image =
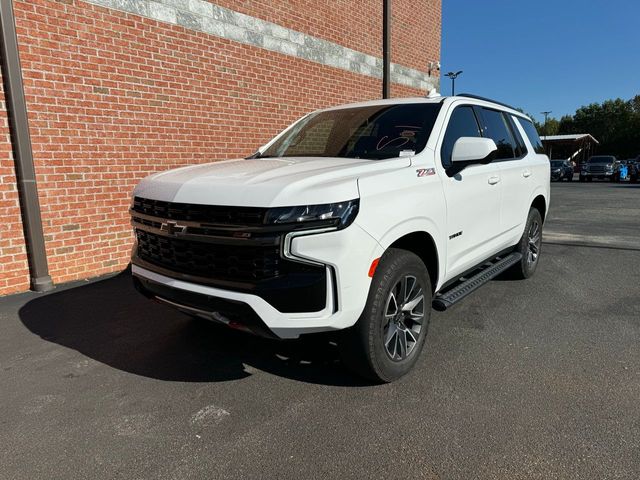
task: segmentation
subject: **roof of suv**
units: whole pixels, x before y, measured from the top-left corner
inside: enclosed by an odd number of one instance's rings
[[[318,110],[318,111],[335,110],[349,108],[365,107],[383,105],[415,104],[416,103],[439,103],[447,101],[451,102],[461,100],[469,103],[497,108],[521,117],[528,118],[528,116],[504,104],[499,103],[483,98],[471,96],[435,96],[433,97],[410,97],[374,100],[345,104]]]

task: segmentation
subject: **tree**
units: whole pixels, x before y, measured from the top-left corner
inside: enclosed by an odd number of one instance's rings
[[[547,135],[587,133],[595,137],[600,143],[598,151],[604,154],[611,154],[623,158],[636,157],[640,152],[640,95],[636,95],[633,99],[626,101],[620,98],[583,106],[576,110],[575,115],[565,115],[558,120],[550,117],[547,122]],[[544,134],[544,125],[535,124],[540,133]]]

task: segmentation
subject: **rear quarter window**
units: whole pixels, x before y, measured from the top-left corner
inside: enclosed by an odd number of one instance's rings
[[[541,140],[535,127],[532,122],[526,119],[521,117],[517,117],[518,122],[520,123],[535,152],[539,154],[545,154],[545,150]]]

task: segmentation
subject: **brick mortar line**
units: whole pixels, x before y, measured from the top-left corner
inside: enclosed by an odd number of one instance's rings
[[[357,51],[333,42],[309,35],[211,3],[206,0],[83,0],[88,3],[141,16],[217,36],[226,39],[307,60],[356,73],[378,78],[382,78],[382,59],[374,56]],[[392,82],[423,90],[439,87],[439,79],[418,70],[392,63],[391,68],[391,78]]]

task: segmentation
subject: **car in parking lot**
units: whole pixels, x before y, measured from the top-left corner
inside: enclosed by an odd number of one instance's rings
[[[551,160],[551,181],[561,181],[566,179],[568,181],[572,181],[573,177],[573,166],[569,160]]]
[[[581,181],[591,181],[595,178],[600,179],[606,179],[614,182],[618,162],[615,156],[611,155],[598,155],[596,156],[591,156],[586,162],[582,164],[579,179]]]
[[[633,160],[621,160],[616,168],[616,172],[614,176],[615,180],[619,182],[626,181],[633,183],[637,182],[639,173],[638,168],[638,164]]]
[[[541,252],[543,222],[549,206],[549,160],[531,119],[509,106],[472,95],[450,97],[394,99],[352,104],[316,111],[300,119],[248,158],[186,167],[149,176],[136,187],[130,211],[137,241],[132,254],[134,284],[141,293],[189,314],[262,336],[281,339],[322,332],[339,331],[339,346],[346,365],[363,376],[381,382],[394,381],[414,366],[425,342],[431,309],[445,310],[503,271],[523,280],[534,274]]]

